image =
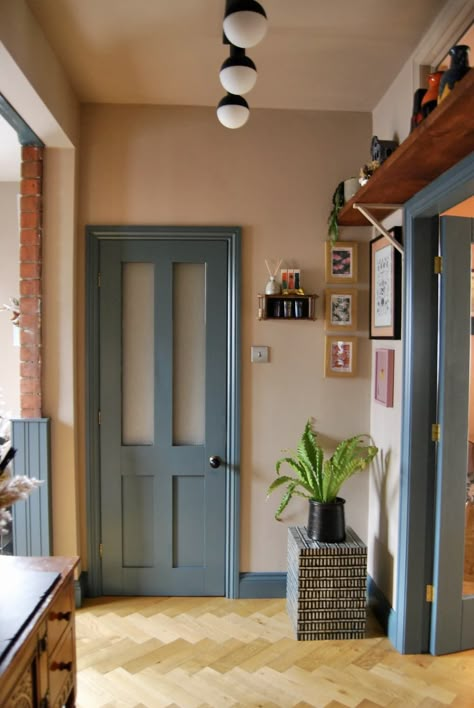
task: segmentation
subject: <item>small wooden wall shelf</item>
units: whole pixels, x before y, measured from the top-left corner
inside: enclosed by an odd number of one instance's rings
[[[292,294],[278,294],[274,295],[258,294],[258,320],[274,319],[283,320],[316,320],[315,307],[317,295],[313,294],[304,295]]]
[[[373,175],[369,180],[340,211],[338,221],[340,225],[350,226],[367,225],[367,220],[358,210],[353,208],[353,203],[368,204],[403,204],[415,194],[474,150],[474,69],[471,69],[466,75],[454,88],[452,92],[401,144]],[[371,209],[371,213],[378,219],[386,217],[389,212]]]

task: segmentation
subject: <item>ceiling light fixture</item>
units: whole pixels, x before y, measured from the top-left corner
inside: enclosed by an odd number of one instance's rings
[[[234,129],[242,127],[247,121],[249,117],[249,107],[247,102],[243,97],[229,93],[223,98],[222,98],[217,107],[217,115],[218,119],[222,125],[228,128]]]
[[[225,35],[230,43],[238,47],[245,48],[254,46],[260,42],[265,35],[267,28],[267,17],[264,8],[255,0],[226,0],[226,7],[223,25]]]
[[[245,94],[251,90],[255,85],[257,78],[257,72],[255,64],[250,58],[245,55],[245,50],[230,44],[230,56],[224,62],[221,67],[219,76],[222,85],[228,93],[236,95]]]

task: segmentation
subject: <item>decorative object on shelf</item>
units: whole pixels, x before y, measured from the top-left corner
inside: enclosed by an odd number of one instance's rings
[[[284,486],[285,492],[274,516],[278,521],[293,496],[302,496],[309,499],[308,536],[314,540],[331,543],[344,541],[345,537],[344,505],[345,501],[338,496],[343,483],[355,474],[366,469],[378,453],[378,448],[374,445],[368,444],[368,436],[364,435],[353,436],[339,443],[331,456],[325,459],[325,454],[317,439],[317,434],[313,426],[313,421],[309,419],[295,451],[291,455],[280,458],[276,463],[276,478],[270,485],[267,491],[267,495]],[[289,465],[295,476],[279,475],[282,464]]]
[[[378,136],[373,136],[371,143],[371,160],[374,162],[378,162],[380,166],[394,151],[398,146],[398,141],[394,140],[379,140]]]
[[[301,273],[300,269],[290,268],[284,268],[286,269],[281,269],[280,274],[282,290],[286,294],[296,293],[297,294],[305,294],[301,286]]]
[[[326,242],[326,251],[325,274],[327,283],[335,283],[339,284],[346,283],[357,283],[358,258],[357,260],[358,246],[357,242],[347,242],[339,241],[335,243]]]
[[[342,181],[337,186],[332,197],[332,208],[328,220],[328,236],[333,244],[337,241],[339,234],[338,216],[340,211],[344,205],[344,182]]]
[[[223,63],[220,70],[220,80],[227,93],[219,102],[217,108],[217,117],[221,124],[230,129],[236,129],[241,127],[247,122],[250,113],[248,104],[241,94],[246,94],[254,87],[257,79],[257,72],[255,64],[245,53],[246,48],[254,46],[263,39],[267,28],[267,18],[264,8],[254,0],[226,0],[223,27],[224,33],[223,37],[224,44],[230,44],[230,55]]]
[[[370,161],[364,165],[360,168],[359,177],[359,182],[362,187],[368,182],[370,178],[380,166],[380,163],[377,161]]]
[[[441,77],[443,76],[444,71],[437,71],[429,74],[428,77],[428,88],[421,102],[421,107],[423,118],[425,118],[437,107],[438,101],[438,94]]]
[[[455,45],[448,51],[451,59],[449,68],[444,73],[439,84],[438,103],[442,101],[447,97],[454,87],[456,83],[460,81],[470,70],[469,61],[469,51],[470,47],[466,45]]]
[[[318,296],[313,294],[305,295],[302,291],[290,293],[286,291],[279,295],[272,295],[262,294],[258,295],[258,319],[262,320],[275,319],[312,320],[316,319],[315,314],[315,303]]]
[[[400,339],[401,333],[401,285],[402,263],[401,254],[388,240],[385,236],[379,236],[370,242],[370,329],[369,338],[374,339]],[[390,230],[391,235],[401,243],[402,237],[402,227],[395,227]]]
[[[346,378],[356,376],[357,366],[357,347],[358,341],[356,337],[349,336],[326,336],[325,347],[325,376],[330,377],[341,377]]]
[[[357,297],[358,291],[354,288],[341,288],[332,290],[327,289],[325,292],[326,313],[325,326],[327,330],[336,329],[343,329],[348,331],[357,329]]]
[[[394,349],[376,349],[375,354],[375,392],[374,390],[375,401],[386,407],[393,407],[394,371]]]
[[[265,259],[265,264],[269,277],[268,281],[265,288],[265,294],[270,295],[281,294],[281,286],[279,282],[275,279],[278,271],[282,262],[283,261],[279,260],[276,268]]]
[[[423,118],[423,114],[421,106],[421,103],[427,91],[427,88],[419,88],[414,93],[412,113],[410,124],[410,133],[422,122]]]
[[[344,180],[344,202],[346,203],[352,199],[355,195],[360,187],[359,181],[357,177],[352,177]]]

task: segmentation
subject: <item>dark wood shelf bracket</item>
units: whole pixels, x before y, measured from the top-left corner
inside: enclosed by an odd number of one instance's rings
[[[366,203],[362,204],[356,202],[353,204],[353,208],[358,210],[377,230],[381,235],[385,236],[394,247],[400,252],[403,258],[404,251],[403,247],[392,235],[369,210],[373,209],[393,211],[403,208],[403,204],[370,204]]]

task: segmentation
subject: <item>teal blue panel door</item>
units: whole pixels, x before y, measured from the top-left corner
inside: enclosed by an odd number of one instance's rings
[[[433,586],[434,594],[431,619],[430,650],[432,654],[445,654],[474,647],[474,579],[466,571],[467,566],[465,554],[469,547],[467,534],[473,534],[466,524],[466,516],[472,495],[473,471],[468,464],[469,434],[469,399],[474,396],[474,382],[470,380],[470,358],[473,354],[471,328],[471,246],[474,220],[456,217],[442,217],[440,221],[440,247],[443,260],[442,274],[440,280],[438,417],[440,425],[440,440],[437,451],[436,495]]]
[[[136,238],[101,241],[100,248],[100,498],[103,595],[223,595],[225,591],[226,425],[227,387],[226,369],[227,323],[227,243],[209,240],[159,240]]]

